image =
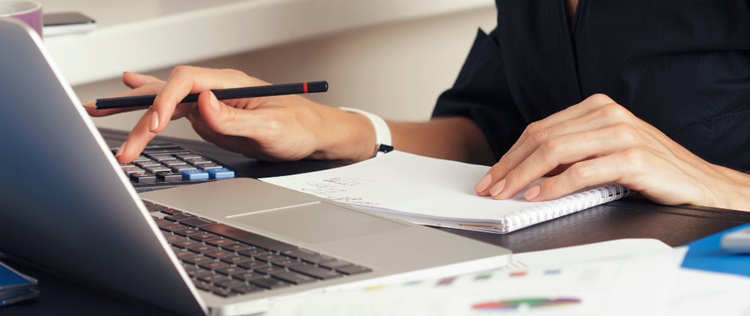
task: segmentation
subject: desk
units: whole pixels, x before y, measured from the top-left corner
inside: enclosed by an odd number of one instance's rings
[[[506,247],[517,253],[577,245],[622,238],[656,238],[671,246],[679,246],[708,235],[745,223],[750,223],[750,213],[744,212],[698,207],[659,206],[643,199],[631,197],[627,199],[614,202],[505,235],[499,235],[448,229],[442,230]],[[19,270],[38,278],[40,282],[41,296],[36,300],[22,303],[0,310],[1,316],[20,315],[72,314],[83,315],[95,314],[124,315],[164,314],[163,312],[134,302],[128,302],[80,285],[75,284],[34,267],[10,260],[3,259]],[[305,161],[290,163],[263,163],[248,159],[238,154],[225,151],[205,142],[164,137],[158,137],[157,141],[173,142],[214,158],[228,165],[243,177],[263,177],[316,170],[333,167],[336,163],[320,161]],[[126,133],[102,129],[102,133],[111,146],[117,146],[124,140]]]
[[[97,29],[87,34],[75,34],[45,38],[45,44],[66,78],[72,86],[118,77],[124,70],[142,72],[245,52],[335,33],[345,30],[495,6],[492,0],[391,0],[369,1],[329,0],[135,0],[123,1],[72,0],[39,0],[45,12],[79,11],[97,20]]]

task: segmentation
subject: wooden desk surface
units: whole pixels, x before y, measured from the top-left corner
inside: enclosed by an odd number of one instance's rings
[[[637,197],[630,197],[551,221],[533,226],[505,235],[500,235],[449,229],[441,229],[446,231],[508,248],[517,253],[563,247],[623,238],[656,238],[671,246],[679,246],[711,234],[745,223],[750,223],[750,213],[737,211],[689,206],[662,206]],[[93,289],[73,283],[49,273],[5,257],[4,261],[40,280],[41,297],[37,299],[0,309],[0,315],[75,314],[92,314],[105,312],[109,314],[159,314],[163,312],[99,292]],[[160,141],[173,142],[211,157],[228,165],[244,177],[263,177],[311,171],[336,166],[335,162],[307,161],[288,163],[265,163],[252,160],[235,153],[224,151],[211,144],[197,141],[160,137]],[[102,130],[102,134],[112,147],[119,146],[125,136],[123,132]]]

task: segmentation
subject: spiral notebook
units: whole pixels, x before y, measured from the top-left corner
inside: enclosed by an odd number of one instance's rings
[[[506,233],[583,210],[627,196],[632,190],[617,184],[610,184],[586,189],[558,199],[544,202],[528,202],[520,194],[509,200],[495,200],[488,197],[477,196],[473,190],[475,184],[489,170],[488,166],[470,164],[416,155],[398,151],[395,151],[361,162],[337,168],[301,174],[260,179],[267,182],[348,204],[364,211],[397,218],[424,225],[464,229],[494,233]]]

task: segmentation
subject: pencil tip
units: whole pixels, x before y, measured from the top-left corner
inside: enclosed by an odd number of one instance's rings
[[[84,103],[83,102],[83,106],[87,108],[96,108],[96,100],[90,100]]]

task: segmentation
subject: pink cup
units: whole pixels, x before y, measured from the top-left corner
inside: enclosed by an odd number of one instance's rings
[[[43,25],[42,7],[40,3],[33,1],[10,1],[0,0],[0,17],[9,17],[18,19],[24,22],[32,28],[42,37],[43,35],[42,29]]]

